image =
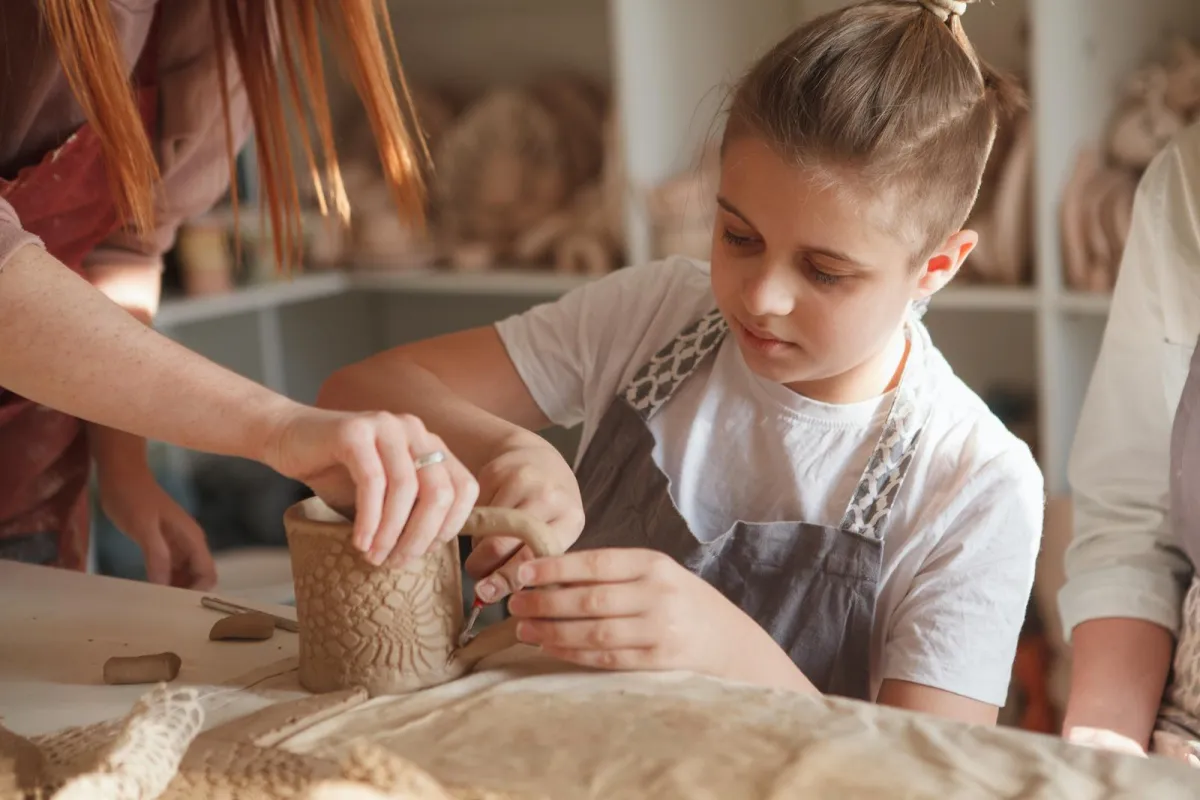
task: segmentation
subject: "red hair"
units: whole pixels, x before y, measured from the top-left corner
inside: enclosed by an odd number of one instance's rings
[[[234,53],[252,113],[265,210],[270,221],[278,264],[286,268],[300,253],[300,200],[284,107],[284,92],[301,120],[300,141],[323,213],[331,207],[345,219],[350,207],[338,166],[317,29],[324,31],[367,112],[386,178],[399,214],[406,223],[420,227],[425,223],[426,184],[423,169],[429,162],[398,57],[385,0],[206,0],[210,5],[215,45],[220,54],[228,47]],[[86,118],[99,136],[113,194],[122,219],[146,234],[154,225],[154,191],[159,178],[157,163],[136,106],[109,9],[109,0],[38,0],[65,74]],[[223,57],[218,58],[232,187],[236,160],[229,111],[229,81]],[[318,165],[313,133],[320,146],[323,169]],[[232,191],[235,215],[238,195]]]

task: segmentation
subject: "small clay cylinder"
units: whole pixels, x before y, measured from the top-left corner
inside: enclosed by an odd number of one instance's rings
[[[371,565],[351,543],[352,523],[315,497],[291,507],[283,517],[292,562],[299,633],[299,682],[309,692],[322,693],[362,686],[372,697],[384,694],[402,694],[456,679],[471,667],[470,661],[457,656],[457,642],[464,620],[460,565],[457,541],[436,544],[423,557],[398,568]],[[461,534],[475,536],[513,535],[525,540],[536,554],[544,556],[562,552],[549,527],[523,513],[508,509],[476,508]]]
[[[181,668],[181,658],[173,652],[158,653],[131,657],[112,657],[105,662],[103,670],[104,683],[112,685],[139,684],[169,682],[176,678]]]
[[[228,616],[217,620],[210,630],[209,639],[214,641],[225,640],[248,640],[259,641],[269,639],[273,636],[275,628],[275,621],[271,616],[258,612],[246,612]]]

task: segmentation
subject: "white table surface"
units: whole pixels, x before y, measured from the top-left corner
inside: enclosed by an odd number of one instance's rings
[[[298,635],[277,628],[272,638],[261,642],[209,641],[209,629],[223,614],[201,607],[199,592],[0,560],[0,723],[18,734],[31,735],[122,716],[151,685],[110,686],[102,683],[103,665],[110,656],[132,656],[172,650],[182,658],[182,667],[174,684],[217,687],[297,655]],[[295,608],[246,602],[229,596],[241,604],[295,619]]]

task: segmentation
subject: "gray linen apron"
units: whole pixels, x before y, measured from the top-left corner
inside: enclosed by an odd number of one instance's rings
[[[587,521],[575,548],[638,547],[664,552],[715,587],[766,630],[820,692],[870,700],[870,646],[887,520],[912,460],[929,408],[925,361],[931,349],[925,328],[914,318],[907,327],[913,346],[880,436],[838,527],[798,521],[740,521],[710,543],[699,541],[672,502],[669,483],[651,457],[655,442],[646,423],[725,340],[728,328],[719,311],[713,310],[682,331],[637,372],[606,412],[576,469]]]
[[[1176,539],[1180,543],[1194,568],[1200,565],[1200,423],[1200,345],[1194,351],[1173,424],[1170,448],[1170,468],[1169,521]],[[1176,647],[1171,673],[1156,727],[1154,749],[1164,750],[1167,742],[1174,738],[1171,748],[1177,756],[1181,748],[1194,749],[1191,744],[1200,741],[1200,576],[1194,576],[1184,600],[1181,629]]]

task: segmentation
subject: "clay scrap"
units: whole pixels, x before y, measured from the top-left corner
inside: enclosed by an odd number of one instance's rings
[[[275,621],[271,616],[258,612],[245,612],[224,617],[216,621],[209,632],[209,639],[213,641],[236,640],[260,641],[272,638],[275,628]]]
[[[180,671],[182,659],[172,651],[131,657],[112,657],[105,662],[103,670],[104,683],[113,685],[146,684],[150,683],[169,682],[175,679]]]

